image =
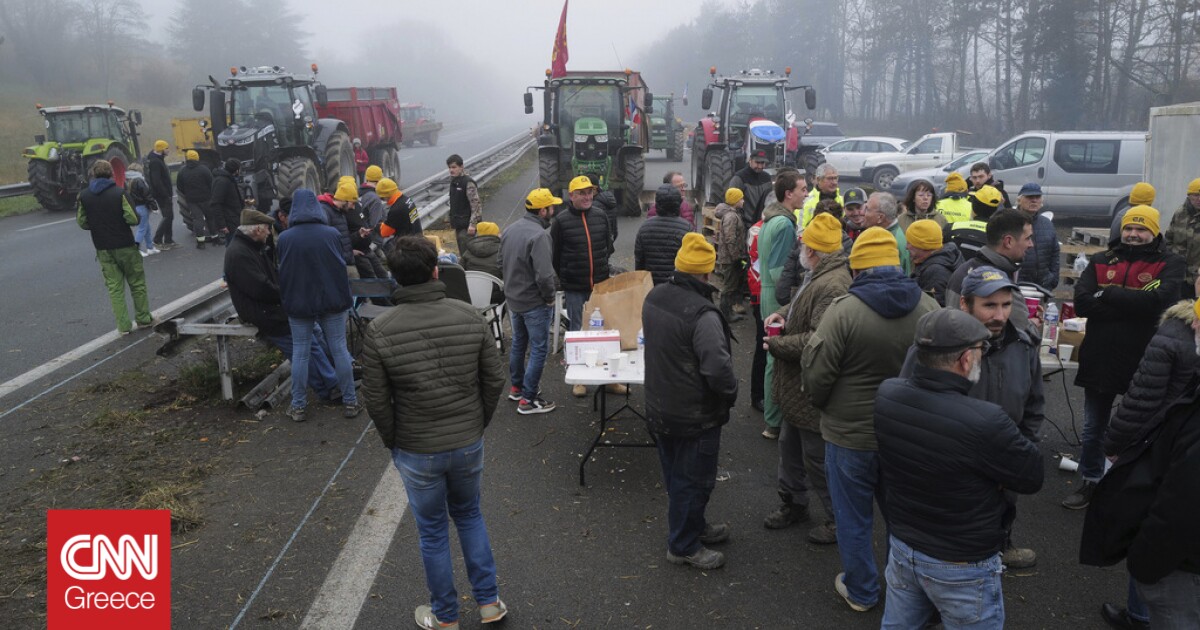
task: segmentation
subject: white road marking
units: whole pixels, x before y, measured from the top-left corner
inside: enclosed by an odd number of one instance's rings
[[[69,218],[33,226],[16,230],[18,232],[22,232],[60,224],[68,222],[72,222],[76,220],[75,218]]]
[[[353,629],[398,527],[408,505],[406,493],[401,478],[389,460],[376,487],[301,624],[300,629],[343,630]]]

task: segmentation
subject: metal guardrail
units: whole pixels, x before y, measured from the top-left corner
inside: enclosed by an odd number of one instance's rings
[[[33,194],[33,189],[31,184],[27,182],[0,186],[0,199],[28,195]],[[167,164],[171,171],[178,171],[182,166],[183,162],[172,162]]]

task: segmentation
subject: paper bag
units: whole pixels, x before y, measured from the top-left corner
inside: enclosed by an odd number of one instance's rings
[[[599,308],[604,320],[604,329],[620,331],[622,350],[633,350],[637,348],[637,335],[642,326],[642,308],[645,297],[653,287],[652,277],[649,271],[632,271],[615,276],[594,286],[590,299],[583,307],[584,330],[590,330],[589,319],[594,309]]]

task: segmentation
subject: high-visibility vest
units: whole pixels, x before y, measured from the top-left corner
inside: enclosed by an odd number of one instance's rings
[[[955,243],[966,260],[973,259],[986,244],[986,234],[987,222],[979,220],[972,219],[964,221],[960,221],[949,224],[944,230],[944,240]]]
[[[801,208],[794,211],[797,223],[803,230],[814,216],[815,207],[820,200],[820,191],[817,187],[810,191]],[[840,206],[844,202],[839,188],[835,192],[835,200]]]
[[[935,209],[944,216],[947,222],[951,224],[972,219],[972,205],[970,199],[964,196],[960,198],[953,198],[947,197],[939,200]]]

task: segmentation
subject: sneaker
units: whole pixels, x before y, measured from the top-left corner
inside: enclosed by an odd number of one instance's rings
[[[457,630],[460,628],[458,621],[448,623],[440,622],[434,615],[432,611],[431,606],[426,604],[418,606],[414,612],[414,617],[418,627],[428,630]]]
[[[702,570],[709,570],[719,568],[723,566],[725,562],[725,557],[721,552],[715,551],[702,546],[699,550],[688,556],[679,556],[675,555],[668,550],[667,555],[667,560],[673,564],[681,565],[687,564]]]
[[[147,256],[161,253],[162,250],[161,250],[157,248],[152,248],[148,250],[147,249],[146,254]]]
[[[479,606],[479,611],[481,619],[481,623],[493,623],[501,620],[507,613],[507,608],[501,599],[493,603]]]
[[[517,411],[519,414],[526,415],[546,413],[554,410],[556,406],[554,402],[546,401],[539,396],[531,401],[522,398],[518,405]]]
[[[1077,510],[1086,508],[1090,503],[1091,498],[1096,486],[1095,482],[1085,480],[1077,490],[1062,501],[1062,506],[1068,509]]]
[[[783,502],[778,508],[767,516],[764,520],[764,526],[769,529],[782,529],[801,522],[806,522],[811,519],[807,507],[790,502]]]
[[[174,242],[167,243],[163,243],[159,246],[161,250],[165,251],[166,250],[170,250],[178,248],[180,245]]]
[[[1010,546],[1002,552],[1002,563],[1009,569],[1026,569],[1035,566],[1037,561],[1037,554],[1032,549],[1024,548],[1018,548]]]
[[[306,412],[305,408],[289,407],[287,414],[293,421],[298,423],[306,421]]]
[[[581,384],[577,384],[573,386],[572,393],[574,397],[581,398],[587,396],[587,387]]]
[[[839,573],[835,579],[835,590],[846,602],[852,610],[859,612],[866,612],[872,609],[875,605],[865,605],[854,602],[850,597],[847,589],[844,583],[844,573]]]
[[[143,250],[139,250],[140,255],[144,258],[150,255],[149,251]]]
[[[364,404],[360,401],[356,401],[355,403],[343,405],[343,418],[354,418],[364,411]]]
[[[509,401],[518,401],[518,402],[522,400],[522,389],[518,387],[511,387],[508,397]]]
[[[627,395],[629,391],[628,386],[623,384],[615,383],[613,384],[606,385],[606,389],[607,393],[619,395]]]
[[[730,529],[728,525],[724,523],[714,524],[708,523],[700,537],[700,540],[703,545],[713,545],[726,542],[730,536]]]
[[[837,540],[836,524],[832,522],[826,522],[809,530],[806,538],[810,543],[822,545],[832,544],[836,544]]]
[[[1148,630],[1150,626],[1149,622],[1138,620],[1130,616],[1127,609],[1108,603],[1103,603],[1101,610],[1101,616],[1110,627],[1122,630]]]
[[[761,434],[763,438],[771,440],[778,440],[780,433],[780,427],[775,427],[767,426],[762,432]]]

